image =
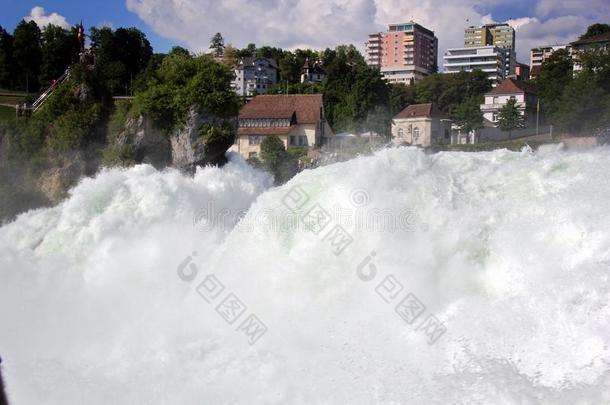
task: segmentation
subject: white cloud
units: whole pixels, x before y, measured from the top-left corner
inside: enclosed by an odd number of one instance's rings
[[[55,12],[48,15],[46,15],[45,9],[41,6],[35,6],[31,11],[29,16],[23,17],[27,21],[35,21],[39,27],[43,28],[49,24],[56,25],[66,29],[70,27],[70,25],[67,21],[65,17]]]
[[[221,2],[214,0],[126,0],[127,8],[136,14],[160,35],[184,43],[194,51],[206,50],[214,33],[221,32],[226,41],[240,47],[250,43],[288,48],[304,47],[321,48],[332,47],[344,43],[353,43],[361,49],[369,33],[384,30],[387,24],[413,20],[434,31],[439,39],[439,63],[442,63],[442,55],[447,48],[463,46],[464,27],[493,22],[493,8],[499,5],[514,7],[521,0],[277,0],[225,0]],[[608,0],[590,0],[586,2],[565,0],[537,0],[533,15],[516,18],[509,21],[516,28],[518,60],[528,63],[530,47],[574,41],[592,22],[610,20],[610,6]]]
[[[610,2],[607,0],[538,0],[536,3],[536,15],[541,17],[574,15],[582,16],[590,19],[594,19],[598,18],[600,23],[606,21],[610,15]]]

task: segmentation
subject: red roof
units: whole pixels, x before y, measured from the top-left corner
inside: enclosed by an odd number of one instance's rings
[[[531,85],[527,83],[510,78],[506,79],[492,90],[492,91],[486,94],[491,95],[519,94],[524,93],[536,94],[535,88]]]
[[[446,118],[447,115],[439,111],[434,107],[432,103],[425,104],[411,104],[394,116],[394,119],[399,119],[423,117],[433,117]]]
[[[321,94],[314,94],[310,95],[258,95],[240,109],[239,119],[264,119],[262,118],[277,119],[283,118],[290,119],[294,113],[296,115],[296,124],[312,124],[317,123],[320,119],[320,114],[323,103]]]

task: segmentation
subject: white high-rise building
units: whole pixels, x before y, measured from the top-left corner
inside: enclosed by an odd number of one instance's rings
[[[463,71],[471,72],[475,70],[480,70],[486,73],[491,81],[497,84],[507,77],[509,72],[506,66],[510,64],[511,55],[514,51],[494,46],[482,46],[478,47],[469,47],[448,49],[444,55],[444,73],[457,73]]]

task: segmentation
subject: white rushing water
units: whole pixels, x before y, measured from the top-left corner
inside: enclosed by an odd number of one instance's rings
[[[12,404],[215,404],[228,403],[251,404],[435,404],[610,403],[610,175],[610,150],[606,148],[571,151],[549,146],[537,152],[441,153],[428,156],[418,149],[399,148],[302,173],[282,187],[272,188],[268,176],[251,169],[236,155],[224,169],[205,168],[191,178],[172,170],[160,172],[149,166],[107,170],[75,187],[66,201],[55,207],[26,213],[0,229],[0,353],[6,382]]]

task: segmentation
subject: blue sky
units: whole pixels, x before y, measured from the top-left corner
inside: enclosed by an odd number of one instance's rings
[[[65,17],[70,24],[78,23],[82,20],[87,30],[92,26],[98,26],[102,24],[111,23],[114,28],[135,26],[145,32],[156,52],[166,52],[174,45],[187,45],[182,41],[162,37],[157,34],[134,13],[128,11],[125,0],[108,0],[102,1],[72,0],[40,1],[35,2],[12,0],[0,0],[2,12],[0,14],[0,25],[11,32],[21,19],[29,15],[33,7],[38,6],[44,7],[46,13],[56,12]]]
[[[107,0],[103,1],[51,0],[30,1],[16,0],[0,0],[0,25],[11,31],[21,18],[32,15],[34,7],[44,7],[44,14],[39,11],[35,20],[46,21],[65,18],[70,23],[77,23],[82,19],[87,27],[110,23],[114,28],[122,26],[135,26],[144,31],[157,52],[165,52],[175,45],[185,46],[193,51],[205,51],[214,32],[221,32],[227,42],[239,48],[251,43],[289,48],[306,47],[321,49],[351,42],[362,49],[368,33],[384,30],[388,23],[404,22],[412,19],[435,32],[439,40],[439,63],[446,48],[462,46],[463,42],[463,31],[466,26],[494,22],[508,22],[516,29],[518,60],[528,63],[530,49],[535,46],[560,44],[574,41],[594,22],[610,23],[610,0],[336,0]]]

